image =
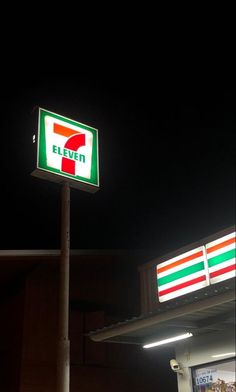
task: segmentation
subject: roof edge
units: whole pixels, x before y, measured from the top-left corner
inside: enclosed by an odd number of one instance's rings
[[[115,255],[120,256],[137,255],[143,256],[149,251],[142,249],[133,249],[135,250],[129,249],[70,249],[70,256],[83,255],[99,255],[103,256],[108,255]],[[13,256],[17,257],[28,256],[60,256],[61,249],[4,249],[0,250],[0,257],[4,257]]]
[[[186,305],[167,311],[158,314],[145,317],[134,320],[127,321],[123,323],[119,323],[110,327],[106,327],[101,330],[91,331],[88,335],[92,340],[96,342],[100,342],[105,341],[111,338],[131,332],[163,322],[194,312],[200,311],[211,307],[235,300],[235,290],[231,290],[227,292],[210,298],[204,299],[198,302]]]

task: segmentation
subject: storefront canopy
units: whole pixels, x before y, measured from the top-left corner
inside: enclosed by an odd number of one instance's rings
[[[213,331],[224,330],[233,327],[235,323],[235,289],[233,284],[226,286],[225,291],[217,295],[213,295],[199,301],[181,306],[168,310],[163,310],[144,316],[136,317],[132,319],[91,332],[87,335],[95,342],[109,342],[116,343],[137,344],[142,345],[157,340],[164,339],[170,336],[178,335],[182,333],[191,332],[193,335],[206,334]]]

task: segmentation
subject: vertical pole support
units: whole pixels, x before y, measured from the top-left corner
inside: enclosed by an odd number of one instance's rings
[[[69,326],[69,275],[70,253],[70,187],[68,182],[64,182],[62,186],[61,195],[61,251],[60,262],[59,285],[59,302],[58,335],[57,367],[57,392],[69,392],[70,388],[70,355]]]

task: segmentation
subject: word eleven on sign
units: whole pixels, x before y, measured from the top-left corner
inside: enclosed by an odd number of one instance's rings
[[[75,187],[93,192],[95,192],[99,186],[98,157],[98,137],[96,129],[40,108],[39,113],[38,142],[38,151],[37,170],[31,174],[48,179],[53,181],[60,182],[60,178],[63,177]]]
[[[61,171],[74,176],[75,174],[75,167],[76,161],[79,161],[85,163],[85,155],[77,152],[80,148],[80,147],[85,146],[85,134],[73,130],[69,128],[56,123],[54,123],[54,133],[66,137],[67,139],[63,148],[54,144],[52,146],[52,152],[57,155],[62,157],[61,162]]]
[[[207,244],[184,253],[161,263],[157,265],[157,284],[159,301],[162,302],[169,300],[200,289],[227,279],[235,277],[236,265],[236,259],[235,255],[236,251],[235,246],[235,232],[233,232]]]

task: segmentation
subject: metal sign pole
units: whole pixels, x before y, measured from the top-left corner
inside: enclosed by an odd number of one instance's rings
[[[64,182],[62,187],[61,196],[61,253],[60,262],[59,305],[58,335],[57,380],[57,392],[69,392],[70,388],[70,343],[68,334],[69,320],[69,266],[70,258],[69,260],[70,252],[70,187],[68,182]]]

